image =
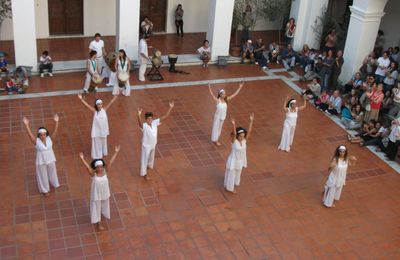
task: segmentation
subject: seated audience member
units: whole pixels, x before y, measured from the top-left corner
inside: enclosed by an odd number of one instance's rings
[[[277,42],[273,42],[269,45],[269,49],[268,58],[269,58],[268,62],[274,62],[278,64],[279,64],[280,58],[280,52],[279,45],[275,43]]]
[[[243,45],[242,52],[242,58],[241,63],[243,64],[245,59],[250,59],[250,61],[253,65],[254,61],[254,48],[251,40],[247,40]]]
[[[292,71],[295,65],[296,57],[296,56],[295,52],[292,47],[291,44],[288,44],[286,49],[283,50],[282,55],[282,62],[284,66],[287,71]]]
[[[341,112],[340,117],[341,115],[341,120],[343,119],[348,120],[352,120],[352,116],[350,104],[348,103],[346,99],[343,99],[342,105],[341,108]]]
[[[346,85],[345,83],[344,89],[344,93],[350,93],[352,89],[354,89],[358,90],[362,87],[363,81],[361,78],[361,74],[360,72],[356,72],[351,79]]]
[[[320,96],[321,92],[321,87],[319,83],[317,78],[314,78],[311,83],[308,84],[306,90],[302,92],[302,96],[306,95],[308,99],[310,99],[314,100]]]
[[[264,68],[262,69],[267,69],[267,60],[264,55],[264,53],[266,50],[265,46],[261,38],[259,38],[254,45],[254,56],[256,64],[258,63],[260,67]]]
[[[304,76],[300,77],[300,81],[308,81],[314,79],[312,78],[316,78],[321,79],[321,73],[323,68],[322,57],[318,57],[314,64],[313,65],[313,69],[306,72]]]
[[[380,112],[384,114],[387,114],[393,106],[393,101],[392,92],[390,91],[386,91],[385,94],[384,98],[383,98],[381,107]]]
[[[383,81],[384,86],[384,90],[385,92],[389,90],[390,91],[394,86],[397,79],[399,75],[397,68],[398,67],[397,63],[392,61],[386,72],[386,76]]]
[[[144,36],[149,35],[151,35],[152,34],[153,24],[148,18],[147,15],[141,23],[141,26],[142,32]]]
[[[304,44],[302,49],[299,55],[300,65],[305,71],[306,74],[306,71],[307,73],[306,68],[309,64],[310,60],[310,54],[311,52],[309,46],[306,44]]]
[[[355,106],[353,105],[359,104],[359,98],[358,91],[356,89],[352,89],[349,94],[348,97],[349,95],[349,100],[350,106]]]
[[[363,114],[362,108],[360,104],[358,104],[351,107],[351,118],[342,117],[341,119],[341,123],[345,126],[346,129],[355,130],[362,128],[360,127],[362,126],[364,113]]]
[[[375,80],[377,84],[383,82],[384,79],[386,75],[387,69],[389,68],[390,64],[389,53],[386,51],[385,50],[382,57],[378,58],[377,63],[378,66],[375,72]]]
[[[319,106],[323,111],[329,114],[336,115],[340,114],[341,110],[342,103],[342,99],[341,98],[338,90],[335,90],[326,103]]]
[[[371,139],[369,140],[360,142],[360,145],[363,146],[376,146],[380,143],[383,136],[386,135],[387,131],[387,130],[380,122],[376,122],[375,125],[376,133],[374,134],[370,134]]]
[[[21,94],[25,93],[29,85],[28,76],[28,72],[25,67],[21,66],[18,66],[15,71],[14,73],[14,77],[16,85],[18,88],[18,92]]]
[[[398,65],[400,56],[399,53],[399,47],[397,46],[393,48],[393,51],[390,56],[390,60],[393,62],[396,62]]]
[[[53,66],[51,57],[49,55],[48,51],[44,51],[40,57],[39,62],[39,69],[40,77],[44,77],[44,71],[45,69],[48,70],[49,76],[51,77],[53,76],[52,72]]]
[[[201,59],[203,63],[202,65],[203,67],[207,67],[211,57],[211,49],[209,45],[209,41],[204,39],[203,44],[198,50],[197,48],[197,53],[200,54],[200,61]]]
[[[326,90],[321,90],[321,94],[317,99],[315,102],[315,105],[321,110],[323,109],[320,107],[326,107],[324,106],[328,104],[327,103],[330,97]]]
[[[370,120],[369,122],[364,124],[362,129],[360,130],[358,134],[354,135],[348,135],[348,138],[351,143],[360,143],[361,146],[363,142],[365,142],[371,140],[377,132],[377,130],[375,127],[376,121],[374,120]]]
[[[8,67],[8,62],[3,53],[1,53],[0,56],[0,79],[1,77],[1,73],[5,73],[7,78],[9,72]]]
[[[375,71],[377,66],[377,61],[375,57],[375,53],[373,52],[371,52],[368,56],[364,58],[363,63],[364,64],[360,67],[361,77],[364,81],[368,76],[368,75],[372,75]]]
[[[9,75],[6,82],[5,91],[10,95],[14,94],[12,93],[14,92],[18,93],[18,88],[16,84],[14,79],[11,77]]]

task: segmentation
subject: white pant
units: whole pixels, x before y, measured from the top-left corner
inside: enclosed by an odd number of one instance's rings
[[[90,209],[91,223],[93,224],[97,223],[101,221],[101,216],[102,214],[105,218],[110,219],[110,205],[109,198],[105,200],[100,200],[90,201]]]
[[[325,186],[325,189],[323,199],[323,204],[327,207],[332,207],[333,205],[334,200],[339,200],[343,186],[337,187],[336,186],[332,187]]]
[[[50,192],[49,181],[53,187],[58,188],[60,185],[58,179],[56,167],[55,162],[53,162],[49,164],[36,165],[36,176],[40,193],[46,193]]]
[[[239,186],[240,182],[241,173],[242,169],[226,169],[225,174],[224,183],[224,187],[229,191],[234,191],[234,186]]]
[[[151,169],[153,169],[154,164],[155,152],[155,145],[154,147],[144,146],[142,145],[141,159],[141,163],[140,176],[144,176],[147,175],[147,167],[149,167]]]
[[[145,81],[145,74],[147,66],[147,59],[145,59],[141,57],[139,57],[140,59],[139,76],[139,80],[141,81]]]
[[[88,73],[86,73],[85,83],[84,84],[84,88],[82,88],[86,91],[88,91],[89,88],[91,83],[92,78],[90,74]]]
[[[108,85],[114,85],[116,82],[118,85],[118,79],[117,81],[116,73],[111,71],[109,73],[109,80],[107,84]]]
[[[92,141],[91,155],[93,159],[102,159],[103,157],[108,155],[107,144],[107,137],[94,137],[93,136]]]
[[[290,151],[290,146],[291,146],[293,142],[296,125],[292,125],[288,122],[285,120],[282,133],[281,141],[279,146],[278,149],[286,151]]]
[[[211,141],[214,142],[218,141],[219,137],[220,137],[224,121],[224,120],[214,118],[212,130],[211,137]]]
[[[100,65],[100,72],[102,77],[105,78],[109,78],[110,76],[110,72],[111,72],[108,66],[105,62],[104,57],[99,57],[101,58],[97,58],[98,64],[99,67]]]

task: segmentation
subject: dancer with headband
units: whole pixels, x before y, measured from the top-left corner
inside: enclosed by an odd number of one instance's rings
[[[348,165],[352,165],[357,160],[355,156],[348,155],[347,146],[341,145],[336,148],[335,153],[332,159],[328,170],[330,173],[328,179],[326,183],[322,202],[325,207],[329,208],[334,206],[334,200],[339,200],[343,186],[346,184],[346,178]]]
[[[39,127],[37,131],[37,136],[35,137],[32,132],[29,125],[29,120],[25,117],[23,117],[23,122],[25,126],[28,136],[31,142],[35,145],[36,151],[36,176],[38,184],[39,191],[45,196],[49,196],[50,189],[49,182],[51,183],[53,187],[57,188],[60,186],[57,174],[56,166],[55,164],[56,160],[54,152],[52,148],[53,143],[48,130],[44,127]],[[53,118],[55,122],[55,127],[52,136],[54,139],[57,135],[59,122],[59,118],[56,113]]]
[[[223,89],[219,89],[217,97],[213,92],[211,86],[211,84],[208,84],[209,90],[212,97],[216,103],[216,111],[214,115],[214,119],[212,129],[211,137],[211,141],[218,146],[222,145],[221,144],[218,140],[220,136],[225,118],[226,118],[227,110],[227,106],[228,102],[238,95],[238,94],[243,87],[245,82],[241,82],[238,89],[231,95],[227,97],[225,90]]]
[[[279,146],[278,149],[283,151],[290,152],[290,148],[293,142],[294,135],[297,121],[298,111],[300,111],[306,108],[306,99],[304,99],[304,101],[303,106],[297,107],[296,104],[296,100],[292,98],[293,99],[289,99],[287,96],[284,102],[284,110],[286,113],[286,120],[285,118],[282,134],[281,141]]]
[[[107,146],[107,137],[109,134],[109,127],[107,114],[106,112],[113,103],[114,103],[118,96],[114,96],[107,106],[103,106],[103,101],[100,99],[96,99],[94,107],[90,106],[83,98],[81,94],[79,94],[78,97],[82,102],[90,111],[94,112],[91,134],[92,142],[91,153],[92,159],[100,159],[108,155]]]
[[[101,222],[101,215],[110,220],[110,201],[109,203],[110,191],[109,184],[106,170],[108,171],[113,163],[120,149],[120,145],[115,147],[115,152],[111,159],[108,168],[103,159],[95,159],[89,164],[85,161],[83,152],[79,153],[80,158],[87,170],[92,179],[90,195],[90,215],[92,224],[97,224],[98,229],[101,231],[106,229]]]

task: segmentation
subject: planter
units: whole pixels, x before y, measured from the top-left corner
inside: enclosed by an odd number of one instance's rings
[[[231,55],[235,57],[240,57],[241,52],[242,48],[241,47],[236,45],[235,47],[235,45],[231,47]]]

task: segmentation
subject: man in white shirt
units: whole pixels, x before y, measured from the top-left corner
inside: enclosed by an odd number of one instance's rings
[[[101,75],[105,78],[109,78],[109,82],[105,85],[109,86],[113,86],[115,81],[115,74],[113,79],[110,75],[110,70],[106,64],[105,63],[104,58],[107,54],[105,48],[104,42],[101,38],[101,37],[100,33],[96,33],[94,37],[94,40],[91,41],[89,47],[89,51],[93,50],[97,52],[97,59],[98,63],[101,68]]]
[[[44,77],[44,71],[45,69],[48,70],[48,73],[51,78],[53,76],[52,72],[53,66],[51,57],[49,55],[48,51],[43,51],[42,54],[39,59],[39,69],[40,77]]]
[[[197,49],[197,53],[200,54],[200,61],[201,59],[203,63],[202,66],[204,67],[208,67],[208,62],[210,61],[211,55],[211,49],[209,45],[209,41],[208,40],[204,40],[203,42],[203,46]]]
[[[142,39],[139,42],[139,59],[140,63],[139,72],[139,81],[144,82],[145,80],[145,74],[148,60],[149,61],[151,61],[148,55],[148,49],[147,40],[148,42],[150,38],[148,35],[144,35]]]
[[[143,132],[142,143],[141,161],[140,176],[144,177],[146,181],[150,179],[147,174],[147,168],[152,169],[154,165],[155,149],[157,142],[157,133],[158,127],[170,114],[174,106],[174,101],[169,101],[169,109],[166,114],[162,116],[158,119],[153,119],[153,112],[145,112],[145,123],[142,122],[141,117],[142,109],[139,107],[137,117],[139,126]]]
[[[382,83],[386,75],[387,70],[390,64],[389,54],[386,50],[383,55],[384,56],[377,59],[378,66],[375,72],[375,80],[376,84]]]

